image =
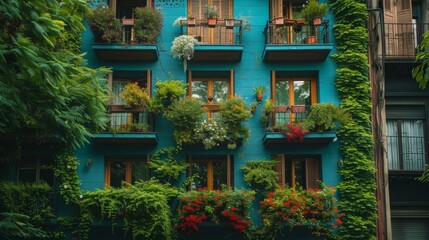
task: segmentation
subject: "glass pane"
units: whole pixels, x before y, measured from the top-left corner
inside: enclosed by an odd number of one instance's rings
[[[225,100],[227,99],[228,87],[228,83],[225,81],[214,81],[213,84],[213,103],[216,104],[220,103],[222,101],[220,100]]]
[[[276,104],[285,106],[289,105],[289,81],[276,81],[275,91],[276,99]]]
[[[310,88],[310,81],[294,81],[294,105],[311,105]]]
[[[113,104],[116,105],[123,105],[125,104],[119,96],[119,95],[124,89],[124,87],[127,83],[127,81],[117,81],[113,80],[112,84],[113,100]]]
[[[292,166],[291,168],[292,164],[291,165],[292,161],[288,160],[286,161],[285,162],[285,184],[290,187],[294,186],[293,185],[292,182],[293,184],[292,177],[293,177],[292,174]]]
[[[295,185],[296,187],[301,186],[304,188],[306,188],[305,164],[305,160],[303,159],[298,159],[294,161],[295,177]]]
[[[425,158],[424,135],[424,122],[421,120],[401,120],[402,137],[403,165],[403,170],[425,170]]]
[[[200,99],[203,103],[207,104],[208,100],[208,82],[206,81],[193,81],[192,84],[192,97],[195,98]]]
[[[122,181],[125,181],[126,163],[126,161],[124,160],[116,160],[110,162],[110,186],[113,187],[118,187],[118,188],[122,186]]]
[[[55,185],[54,184],[54,177],[53,170],[51,169],[42,167],[42,169],[40,171],[40,181],[46,182],[47,183],[51,186]]]
[[[214,190],[221,189],[223,185],[224,186],[227,186],[227,163],[224,161],[220,162],[214,162],[213,165],[213,188]]]
[[[191,164],[191,168],[192,176],[194,177],[190,187],[193,190],[201,188],[207,188],[207,183],[208,167],[208,163],[193,163]]]
[[[131,183],[134,183],[139,180],[147,180],[149,179],[148,174],[148,164],[144,161],[133,161],[132,164],[132,176]]]
[[[400,169],[399,156],[399,145],[398,140],[397,121],[395,120],[387,120],[387,142],[388,160],[389,170],[398,170]]]

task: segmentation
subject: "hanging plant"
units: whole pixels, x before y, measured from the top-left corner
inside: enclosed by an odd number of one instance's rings
[[[175,38],[172,44],[171,50],[173,57],[183,61],[184,69],[185,72],[187,68],[187,61],[192,59],[194,52],[194,45],[198,43],[198,41],[192,36],[185,35],[181,35],[181,36]]]

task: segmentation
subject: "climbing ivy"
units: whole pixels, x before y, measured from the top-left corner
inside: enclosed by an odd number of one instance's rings
[[[340,150],[343,160],[343,165],[340,171],[343,179],[337,188],[341,196],[340,207],[346,215],[339,233],[340,239],[358,239],[367,240],[376,238],[376,203],[375,192],[376,188],[375,179],[375,168],[373,160],[373,149],[374,145],[371,130],[370,112],[371,108],[370,93],[370,85],[368,78],[367,42],[368,38],[366,24],[368,17],[364,0],[329,0],[336,19],[334,30],[338,53],[331,56],[337,65],[336,85],[341,101],[341,107],[351,114],[351,121],[341,124],[337,132],[340,143]]]
[[[66,151],[56,156],[56,165],[54,168],[54,174],[57,178],[59,182],[59,186],[61,195],[64,199],[66,203],[75,203],[78,199],[78,197],[82,194],[80,188],[81,183],[78,176],[77,171],[77,167],[79,163],[77,158],[72,152]]]

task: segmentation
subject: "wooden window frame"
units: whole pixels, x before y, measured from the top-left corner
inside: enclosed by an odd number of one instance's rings
[[[310,91],[311,105],[317,103],[317,85],[318,81],[317,81],[316,77],[307,76],[293,77],[281,77],[277,78],[276,76],[276,72],[272,70],[271,79],[271,98],[274,104],[275,104],[279,107],[277,104],[276,95],[276,83],[279,81],[289,81],[289,102],[290,106],[294,106],[294,84],[292,84],[296,81],[310,81]],[[291,112],[290,116],[290,120],[293,121],[295,118],[295,114]],[[275,124],[275,115],[274,114],[272,120]],[[284,108],[286,106],[279,106]]]
[[[105,185],[106,187],[110,187],[111,173],[111,163],[114,161],[124,161],[126,162],[125,173],[125,182],[128,183],[132,184],[131,179],[132,181],[132,163],[135,162],[143,162],[147,164],[149,164],[149,156],[145,156],[140,158],[120,157],[110,157],[105,160]],[[149,171],[147,171],[147,176],[149,173]]]
[[[192,82],[195,81],[207,81],[208,83],[208,96],[206,97],[213,96],[213,82],[216,81],[226,81],[228,86],[227,99],[231,99],[234,95],[234,71],[230,69],[230,74],[229,78],[223,77],[209,77],[211,76],[194,78],[192,75],[192,71],[188,70],[188,83],[187,93],[188,97],[192,97]],[[219,110],[219,104],[214,104],[210,101],[208,101],[208,103],[201,106],[204,107],[208,112],[208,118],[212,118],[214,117],[214,113]]]
[[[151,97],[152,87],[152,74],[151,70],[146,70],[146,78],[129,78],[117,77],[113,78],[113,72],[108,73],[107,77],[107,81],[108,79],[107,85],[110,90],[112,90],[113,86],[113,81],[124,81],[141,82],[145,82],[146,80],[146,85],[148,90],[148,94],[150,98]],[[111,95],[109,99],[109,105],[114,105],[113,102],[113,95]],[[123,110],[128,110],[126,109],[125,109],[124,105],[115,105],[119,107],[119,108],[123,108]]]
[[[115,16],[116,16],[116,12],[117,2],[121,0],[109,0],[109,7]],[[153,0],[146,0],[146,6],[154,7],[153,6]]]
[[[233,160],[231,155],[221,156],[194,156],[190,155],[189,158],[189,162],[190,164],[195,163],[207,163],[207,190],[213,190],[214,176],[213,163],[216,162],[221,162],[226,161],[227,167],[226,172],[227,170],[227,186],[229,189],[233,189]],[[188,176],[192,176],[192,175],[191,165],[188,169]]]
[[[35,157],[30,156],[26,156],[23,158],[31,158],[35,160],[34,162],[27,162],[23,163],[21,158],[18,165],[16,179],[17,177],[17,182],[20,182],[20,171],[26,169],[34,169],[35,172],[34,181],[32,182],[39,183],[42,181],[41,176],[42,166],[46,166],[53,165],[55,160],[50,157],[46,157],[34,156]],[[52,180],[53,185],[55,185],[55,177],[52,170],[53,179]],[[45,169],[50,169],[51,171],[50,167]],[[45,162],[44,160],[49,160]],[[43,163],[41,162],[45,163],[47,164],[41,164]]]
[[[292,161],[291,166],[291,171],[290,176],[292,184],[288,187],[296,187],[294,168],[294,164],[296,160],[305,160],[305,172],[306,186],[302,186],[303,188],[308,189],[312,188],[314,189],[320,187],[318,182],[322,180],[322,162],[320,157],[314,156],[287,156],[280,154],[273,157],[277,163],[275,169],[278,174],[278,179],[277,183],[285,187],[287,174],[286,163],[288,161]],[[317,176],[313,179],[309,179],[310,167],[310,161],[313,161],[315,174]]]

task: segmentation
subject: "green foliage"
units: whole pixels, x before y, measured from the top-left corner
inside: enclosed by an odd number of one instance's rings
[[[77,171],[77,167],[79,163],[78,159],[74,154],[70,152],[71,153],[64,152],[56,156],[56,165],[54,168],[54,175],[57,177],[61,194],[67,204],[76,202],[81,194],[80,185],[81,183],[78,176]]]
[[[115,18],[115,16],[110,10],[108,6],[104,5],[100,5],[97,9],[94,9],[91,13],[86,16],[88,23],[94,36],[94,43],[117,43],[121,42],[121,27],[120,20]]]
[[[274,169],[277,161],[271,160],[257,160],[255,161],[248,161],[246,165],[241,168],[244,172],[244,180],[253,190],[258,191],[272,191],[278,186],[277,181],[278,177],[278,173]]]
[[[73,53],[68,47],[63,45],[63,39],[67,37],[66,32],[80,32],[84,30],[82,23],[83,16],[90,10],[84,1],[71,0],[63,1],[42,0],[38,1],[15,1],[1,4],[2,12],[1,21],[3,26],[0,37],[0,136],[34,136],[39,141],[50,139],[57,139],[66,144],[76,147],[86,142],[91,133],[98,131],[105,127],[107,118],[106,109],[107,102],[106,69],[95,70],[84,67],[84,61],[82,55]]]
[[[47,183],[17,183],[2,181],[0,181],[0,210],[7,212],[12,212],[22,214],[28,216],[30,222],[40,224],[46,219],[53,216],[53,210],[50,204],[49,193],[51,193],[52,189]]]
[[[366,8],[366,1],[360,0],[330,0],[335,16],[336,23],[334,27],[337,44],[338,53],[332,56],[338,67],[336,84],[341,100],[341,108],[350,113],[350,121],[342,123],[338,129],[337,134],[340,144],[340,150],[343,160],[343,164],[340,170],[343,180],[338,187],[341,196],[340,207],[345,214],[344,223],[339,232],[339,239],[375,239],[377,213],[376,208],[374,166],[373,161],[373,149],[374,143],[371,129],[370,114],[371,107],[370,96],[370,88],[368,78],[367,41],[368,37],[366,26],[368,15]]]
[[[197,231],[200,224],[207,220],[213,221],[217,225],[221,221],[225,221],[232,225],[234,229],[244,234],[243,237],[248,237],[249,231],[251,226],[250,213],[250,207],[254,197],[254,192],[252,191],[234,190],[224,190],[220,191],[201,190],[199,191],[189,191],[181,194],[180,196],[178,226],[177,228],[181,235],[190,235],[196,231]]]
[[[262,231],[263,239],[276,239],[276,236],[280,235],[283,230],[285,221],[290,229],[300,226],[305,225],[309,227],[314,235],[328,239],[332,239],[334,232],[331,226],[335,228],[342,224],[341,218],[343,214],[338,213],[338,207],[334,196],[336,191],[334,187],[328,187],[321,183],[321,189],[315,190],[311,189],[307,190],[286,187],[284,188],[278,188],[274,191],[268,194],[266,198],[260,202],[261,206],[261,212],[263,219],[263,227]]]
[[[135,23],[134,27],[135,31],[135,37],[140,43],[156,44],[157,38],[160,35],[162,27],[163,19],[161,12],[154,8],[148,7],[139,7],[134,9],[134,13]]]
[[[426,168],[423,174],[415,179],[417,179],[417,180],[422,182],[423,183],[429,183],[429,166],[427,163]]]
[[[182,160],[177,160],[175,156],[181,148],[178,147],[170,147],[166,148],[162,148],[158,150],[152,155],[149,163],[150,167],[153,171],[156,179],[164,183],[168,183],[172,181],[178,181],[180,174],[184,173],[189,165]]]
[[[140,105],[142,105],[146,106],[149,101],[149,97],[148,93],[147,88],[140,87],[137,82],[129,82],[124,86],[124,90],[119,94],[120,98],[124,101],[126,105],[124,106],[129,107]]]
[[[244,136],[244,140],[246,140],[250,137],[250,133],[247,127],[243,126],[243,122],[246,122],[251,116],[250,109],[240,97],[233,97],[233,98],[220,102],[220,108],[217,114],[221,117],[220,122],[225,126],[228,133],[232,135],[232,137],[237,138]]]
[[[180,80],[167,80],[165,81],[157,81],[155,84],[155,89],[154,96],[151,100],[149,104],[149,108],[153,111],[157,112],[158,111],[166,110],[172,103],[182,97],[186,92],[187,85]]]
[[[335,121],[341,121],[346,122],[350,120],[347,114],[346,114],[338,107],[330,103],[318,103],[311,106],[311,109],[305,121],[307,122],[311,122],[311,129],[320,132],[329,131],[335,127]]]
[[[95,220],[110,220],[113,226],[116,224],[116,220],[123,219],[125,223],[123,227],[125,231],[130,231],[134,239],[173,239],[173,231],[171,221],[171,212],[168,204],[168,200],[178,195],[178,191],[166,185],[162,185],[155,181],[148,181],[146,182],[140,182],[120,189],[112,188],[86,193],[79,203],[80,209],[80,222],[77,231],[82,239],[87,239],[88,235],[89,225]]]
[[[202,142],[205,148],[206,149],[210,149],[223,143],[228,140],[230,141],[230,148],[234,149],[236,146],[235,142],[227,136],[227,130],[223,124],[213,119],[209,119],[201,122],[197,123],[194,130],[194,134],[193,134],[195,142]]]
[[[32,224],[29,216],[22,214],[17,213],[1,212],[0,215],[0,236],[4,239],[9,240],[13,240],[19,238],[19,239],[38,238],[44,238],[48,236],[45,231],[37,227]]]
[[[427,84],[429,80],[429,53],[427,50],[429,47],[429,32],[427,32],[423,35],[423,39],[422,41],[418,47],[419,51],[416,56],[416,61],[420,64],[413,69],[412,74],[413,78],[415,78],[418,83],[420,88],[426,88]]]
[[[302,11],[302,17],[304,17],[307,21],[311,21],[315,18],[320,17],[322,17],[326,15],[328,11],[328,5],[326,4],[320,4],[319,5],[318,0],[310,0],[305,6]]]

